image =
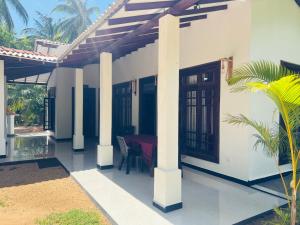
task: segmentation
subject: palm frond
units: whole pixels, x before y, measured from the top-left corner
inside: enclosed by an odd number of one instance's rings
[[[239,91],[243,90],[247,88],[246,84],[249,82],[258,82],[267,83],[278,80],[283,77],[294,74],[295,73],[291,71],[282,66],[272,63],[274,62],[264,61],[258,61],[252,63],[246,64],[243,66],[239,68],[234,70],[233,72],[232,79],[231,77],[228,81],[228,85],[233,86],[233,91]]]
[[[26,10],[20,2],[19,0],[8,0],[10,3],[15,9],[18,14],[23,20],[24,23],[27,24],[29,19],[29,18],[28,14]]]
[[[14,27],[14,23],[10,14],[8,7],[6,3],[6,1],[2,0],[1,0],[0,5],[0,20],[1,18],[0,22],[5,24],[10,31],[12,31]]]
[[[276,157],[280,148],[282,151],[286,151],[286,142],[281,142],[280,139],[280,130],[283,131],[283,130],[276,126],[271,128],[265,124],[264,123],[255,121],[250,119],[244,115],[241,114],[237,116],[229,115],[228,114],[224,122],[226,122],[233,125],[237,125],[250,127],[254,129],[257,133],[253,134],[253,135],[256,139],[256,141],[253,146],[256,151],[260,145],[261,146],[269,156],[271,156]]]
[[[261,91],[265,93],[276,105],[279,111],[282,115],[287,114],[285,115],[289,117],[289,121],[285,121],[286,124],[288,122],[292,130],[300,126],[300,77],[297,75],[288,75],[290,76],[283,77],[278,80],[268,83],[254,82],[250,82],[246,85],[250,90],[255,91]]]

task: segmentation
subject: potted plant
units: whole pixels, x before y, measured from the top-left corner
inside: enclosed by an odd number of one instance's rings
[[[16,113],[14,112],[8,107],[7,110],[6,115],[7,113],[7,135],[9,136],[13,136],[15,135],[14,130],[14,125],[15,117]]]

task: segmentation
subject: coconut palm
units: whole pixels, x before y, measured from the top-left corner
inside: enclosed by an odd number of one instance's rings
[[[260,61],[252,64],[248,64],[234,71],[232,78],[228,81],[229,85],[232,85],[234,91],[243,91],[247,90],[252,92],[257,91],[264,93],[276,106],[284,122],[284,129],[276,121],[273,127],[269,127],[264,123],[251,120],[244,115],[234,116],[229,115],[226,121],[235,125],[245,125],[254,128],[258,133],[254,135],[257,139],[255,146],[256,149],[258,145],[262,145],[267,152],[271,155],[274,156],[278,155],[279,149],[289,150],[290,159],[292,167],[292,179],[290,184],[291,192],[291,200],[288,200],[291,211],[290,216],[290,224],[295,225],[297,216],[296,204],[297,196],[297,191],[300,185],[300,178],[297,173],[298,163],[300,160],[300,148],[296,131],[300,126],[300,76],[294,72],[290,71],[285,68],[266,61]],[[281,176],[285,189],[287,195],[289,195],[288,190],[283,178]],[[281,142],[280,139],[285,141],[288,145],[285,149],[282,145],[285,142]]]
[[[14,27],[14,23],[12,18],[11,15],[10,9],[13,8],[14,8],[18,15],[22,18],[24,23],[27,24],[28,22],[28,16],[27,12],[21,3],[20,0],[0,0],[0,23],[5,24],[8,28],[11,32],[12,31]]]
[[[67,38],[71,41],[73,40],[81,33],[92,23],[91,16],[99,13],[99,8],[97,7],[88,7],[87,4],[87,0],[62,0],[64,1],[64,3],[57,5],[53,10],[53,12],[64,13],[62,14],[67,14],[67,18],[66,19],[61,21],[59,25],[59,26],[63,33],[63,37]]]
[[[55,41],[59,41],[63,42],[62,35],[62,34],[59,30],[58,24],[54,22],[52,18],[37,11],[38,19],[34,19],[34,21],[35,27],[31,28],[27,28],[23,30],[23,33],[32,39],[37,39],[37,38],[41,39],[45,39]]]

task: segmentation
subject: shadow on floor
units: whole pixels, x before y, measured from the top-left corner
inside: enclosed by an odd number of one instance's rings
[[[69,174],[58,160],[54,158],[50,159],[45,159],[33,161],[26,162],[10,163],[0,165],[0,188],[16,186],[31,184],[45,181],[65,178],[69,176]]]

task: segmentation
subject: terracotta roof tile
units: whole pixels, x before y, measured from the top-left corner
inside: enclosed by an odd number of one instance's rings
[[[55,63],[57,61],[57,57],[49,56],[45,54],[38,52],[23,50],[16,49],[12,48],[8,48],[3,46],[0,46],[0,56],[6,56],[18,58],[23,58],[27,59],[40,61],[51,62]]]

